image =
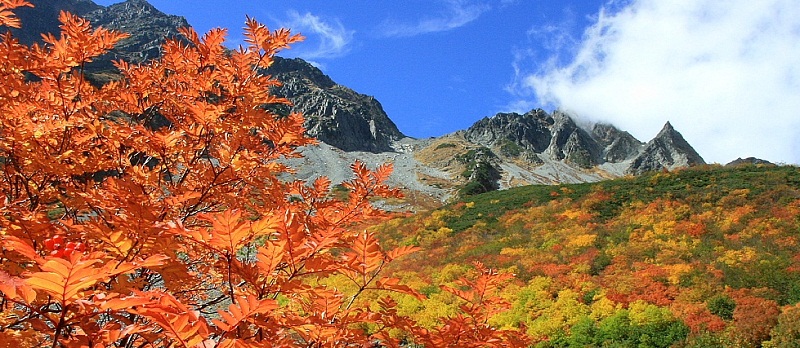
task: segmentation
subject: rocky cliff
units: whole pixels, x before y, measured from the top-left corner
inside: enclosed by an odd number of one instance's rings
[[[550,114],[539,108],[523,114],[501,113],[478,121],[465,131],[452,136],[462,136],[468,144],[485,147],[499,155],[500,161],[485,162],[501,173],[499,180],[505,183],[500,187],[510,187],[522,184],[595,181],[627,174],[640,174],[644,172],[688,166],[706,163],[669,123],[664,128],[655,138],[646,144],[641,142],[630,134],[611,125],[601,123],[592,125],[589,129],[579,126],[575,119],[568,114],[557,110]],[[464,145],[465,151],[469,151],[471,145]],[[428,155],[430,159],[437,155]],[[441,147],[448,144],[437,144]]]
[[[23,29],[12,29],[12,33],[23,43],[27,44],[31,44],[35,42],[41,42],[41,34],[45,33],[54,34],[58,34],[60,22],[58,20],[60,11],[66,11],[81,16],[85,16],[89,13],[104,8],[89,0],[28,0],[35,7],[24,7],[16,9],[15,12],[23,23]]]
[[[179,36],[177,28],[189,26],[188,22],[182,17],[163,13],[144,0],[129,0],[106,7],[101,6],[89,0],[30,0],[34,7],[25,7],[18,10],[18,14],[23,24],[22,30],[11,31],[24,43],[41,42],[41,33],[59,34],[60,23],[58,19],[60,11],[67,11],[87,19],[94,25],[129,33],[130,37],[123,40],[110,53],[96,59],[89,68],[95,73],[101,71],[113,69],[112,61],[120,59],[135,63],[158,57],[160,53],[160,47],[166,38]]]
[[[266,71],[284,84],[275,90],[276,95],[288,98],[294,105],[288,111],[302,113],[306,119],[305,125],[309,134],[328,144],[345,151],[389,152],[393,151],[392,144],[398,140],[405,137],[388,117],[379,102],[373,97],[358,93],[347,87],[337,84],[317,68],[300,59],[288,59],[276,57],[274,64]]]
[[[640,153],[632,162],[627,172],[633,174],[639,174],[650,171],[669,170],[681,167],[685,167],[706,163],[703,159],[673,126],[668,121],[657,135],[657,136],[647,143]]]
[[[134,63],[140,63],[160,56],[160,49],[163,42],[168,38],[175,38],[180,37],[178,28],[190,26],[184,17],[165,14],[144,0],[127,0],[127,1],[100,8],[86,14],[85,17],[94,25],[129,33],[131,36],[123,40],[109,53],[94,62],[94,68],[103,70],[112,68],[111,61],[116,60],[123,60]]]
[[[630,159],[639,154],[643,144],[627,132],[621,131],[612,125],[595,124],[590,132],[580,127],[570,115],[560,111],[554,111],[551,115],[540,108],[521,115],[516,113],[500,113],[492,117],[480,120],[467,129],[464,136],[468,141],[497,149],[501,155],[512,157],[521,156],[535,164],[542,164],[542,158],[558,161],[565,161],[583,168],[590,168],[607,162],[616,163]]]
[[[487,117],[478,121],[466,130],[464,137],[469,141],[479,144],[501,148],[506,155],[515,156],[520,154],[520,150],[540,154],[544,152],[550,145],[552,136],[551,128],[555,122],[552,116],[540,109],[536,109],[522,115],[515,113],[500,113],[492,117]]]
[[[572,117],[562,112],[557,111],[552,114],[555,122],[552,128],[552,136],[550,145],[547,150],[547,152],[553,160],[564,160],[584,168],[590,168],[603,163],[602,158],[602,149],[598,143],[591,136],[588,132],[577,125]]]
[[[533,163],[542,163],[542,156],[558,161],[564,160],[584,168],[589,168],[602,163],[603,150],[597,142],[587,131],[579,127],[570,116],[557,110],[551,115],[541,109],[536,109],[522,115],[515,113],[501,113],[489,118],[485,118],[477,122],[467,129],[464,135],[467,140],[479,144],[496,148],[503,155],[511,157],[521,157]]]
[[[627,132],[620,130],[613,125],[602,123],[597,123],[592,128],[592,136],[603,148],[603,160],[612,163],[620,162],[631,159],[639,154],[644,144]]]

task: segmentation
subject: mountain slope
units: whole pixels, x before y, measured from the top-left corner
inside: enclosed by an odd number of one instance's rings
[[[591,132],[594,138],[603,148],[603,161],[612,163],[621,162],[630,159],[639,154],[644,144],[627,132],[620,130],[612,125],[608,124],[598,123],[593,126]]]
[[[104,70],[112,68],[111,61],[116,60],[123,60],[134,63],[140,63],[160,56],[160,47],[167,38],[176,38],[181,37],[177,29],[183,27],[188,27],[189,24],[184,17],[165,14],[144,0],[128,0],[123,2],[115,4],[89,12],[84,16],[94,25],[129,33],[130,37],[120,42],[110,53],[105,55],[95,62],[94,69]]]
[[[536,109],[524,114],[502,113],[482,119],[466,130],[435,139],[430,146],[422,149],[417,157],[422,163],[450,172],[454,180],[466,169],[459,166],[456,159],[480,148],[485,148],[498,159],[487,163],[492,166],[501,174],[498,181],[500,189],[532,184],[547,184],[593,182],[626,175],[703,164],[702,159],[672,126],[662,132],[647,146],[628,133],[608,124],[594,124],[589,131],[578,125],[573,116],[557,110],[551,114],[541,109]],[[468,183],[457,181],[461,185]]]
[[[358,93],[344,86],[337,84],[317,68],[300,59],[288,59],[276,57],[274,64],[266,71],[284,84],[275,90],[276,95],[288,98],[295,104],[290,111],[302,113],[306,118],[305,124],[308,134],[330,145],[346,151],[389,152],[393,151],[392,144],[405,137],[385,113],[380,103],[373,97]]]
[[[81,16],[85,16],[89,13],[104,8],[89,0],[28,0],[35,7],[24,7],[16,9],[15,12],[23,24],[22,29],[12,29],[11,31],[23,44],[31,44],[35,42],[41,42],[41,34],[46,33],[57,35],[60,31],[58,18],[60,11],[66,11]]]
[[[500,324],[524,320],[531,334],[544,339],[537,347],[596,346],[627,342],[624,346],[757,347],[768,341],[792,340],[777,322],[796,319],[800,309],[800,174],[797,167],[743,165],[738,167],[705,166],[668,173],[647,173],[640,176],[593,183],[552,186],[534,185],[472,196],[433,211],[401,218],[373,227],[381,234],[383,246],[414,245],[424,249],[394,266],[409,279],[435,282],[428,302],[408,304],[404,309],[423,317],[448,305],[435,291],[435,284],[452,286],[450,282],[469,270],[463,265],[477,261],[496,269],[515,274],[518,282],[506,289],[505,293],[513,312],[493,320]],[[660,344],[647,340],[659,336]]]

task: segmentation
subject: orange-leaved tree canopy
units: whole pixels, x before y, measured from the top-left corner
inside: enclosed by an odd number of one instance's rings
[[[272,31],[248,17],[245,30],[246,45],[230,52],[223,45],[226,30],[215,29],[201,37],[190,28],[180,30],[185,39],[165,42],[160,59],[139,65],[116,62],[122,78],[98,88],[84,78],[84,66],[128,35],[91,26],[89,22],[62,11],[60,36],[44,35],[42,44],[22,45],[8,32],[0,37],[0,189],[3,195],[0,207],[0,342],[20,347],[128,347],[399,346],[401,337],[430,345],[473,346],[525,345],[526,339],[520,332],[491,329],[481,303],[501,305],[490,293],[503,276],[481,267],[476,289],[445,289],[461,294],[481,293],[477,300],[470,298],[466,313],[443,321],[440,329],[424,329],[396,312],[390,296],[373,305],[357,298],[365,291],[386,290],[423,297],[383,272],[388,262],[416,250],[410,246],[386,252],[371,233],[350,231],[352,225],[384,214],[369,203],[375,197],[396,197],[400,193],[384,184],[392,169],[387,164],[372,171],[359,161],[352,165],[354,178],[344,184],[349,197],[339,201],[330,194],[331,182],[323,177],[311,183],[290,180],[291,171],[280,159],[299,156],[298,147],[315,143],[304,135],[302,114],[279,116],[270,112],[270,104],[290,103],[269,93],[278,82],[263,73],[276,52],[301,38],[284,29]],[[31,5],[22,0],[0,0],[0,26],[20,27],[14,8]],[[345,277],[357,291],[344,293],[318,280],[335,274]]]

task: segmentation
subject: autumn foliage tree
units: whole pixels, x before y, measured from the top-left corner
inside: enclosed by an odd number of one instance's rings
[[[415,250],[412,246],[385,251],[372,233],[352,231],[351,226],[385,214],[370,203],[376,197],[396,197],[400,193],[384,184],[392,169],[388,164],[373,170],[358,162],[352,165],[354,178],[345,184],[347,199],[333,199],[328,179],[320,178],[311,183],[290,180],[292,171],[280,160],[299,156],[297,148],[316,142],[304,135],[302,114],[279,116],[270,112],[270,105],[290,103],[268,93],[278,82],[263,74],[277,51],[300,39],[286,30],[271,31],[248,17],[245,30],[246,44],[231,52],[223,46],[226,30],[216,28],[201,37],[189,27],[181,30],[184,40],[170,40],[162,47],[162,58],[142,65],[115,62],[123,78],[98,88],[85,80],[84,65],[106,52],[127,35],[91,26],[88,21],[62,12],[60,36],[44,35],[42,44],[22,45],[9,32],[0,37],[0,189],[3,195],[0,205],[0,343],[20,347],[135,347],[396,346],[402,343],[391,332],[401,330],[413,341],[444,346],[524,346],[527,339],[516,331],[497,330],[487,325],[487,305],[497,304],[490,293],[505,276],[481,267],[478,278],[464,281],[462,289],[449,289],[465,299],[464,314],[443,320],[439,329],[422,329],[412,320],[398,315],[390,296],[374,304],[360,299],[366,290],[422,295],[385,274],[386,264]],[[0,26],[20,27],[12,9],[31,5],[22,0],[0,0]],[[332,275],[344,276],[357,291],[344,293],[319,281]]]

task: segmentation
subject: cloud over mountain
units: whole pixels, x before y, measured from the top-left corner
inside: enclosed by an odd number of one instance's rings
[[[800,8],[794,0],[734,0],[722,2],[713,0],[686,1],[632,0],[604,8],[584,34],[569,60],[552,59],[546,65],[530,66],[519,69],[515,85],[517,93],[527,92],[528,98],[560,106],[580,114],[616,124],[642,138],[649,138],[668,120],[683,130],[686,137],[708,160],[723,163],[744,155],[800,164],[800,43]],[[554,57],[564,52],[550,52]]]

